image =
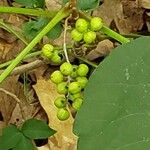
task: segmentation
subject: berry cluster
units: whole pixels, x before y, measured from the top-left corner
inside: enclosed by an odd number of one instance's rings
[[[64,94],[61,96],[56,98],[55,102],[54,103],[55,105],[58,109],[57,115],[58,119],[62,121],[68,119],[70,115],[69,112],[66,107],[69,102],[68,100],[71,100],[71,105],[73,109],[78,110],[79,110],[82,104],[83,100],[82,91],[85,87],[88,81],[88,80],[86,77],[86,76],[89,71],[89,70],[88,66],[84,64],[80,64],[79,66],[70,64],[71,63],[65,62],[60,66],[60,70],[57,70],[52,73],[50,79],[51,77],[51,81],[57,85],[57,92],[60,94]]]
[[[76,21],[75,26],[75,30],[74,28],[71,32],[71,35],[72,39],[76,42],[81,42],[79,41],[84,40],[85,43],[90,44],[94,42],[96,38],[96,32],[100,30],[102,27],[103,26],[102,19],[98,17],[94,17],[89,21],[91,22],[89,22],[82,18],[80,18]]]
[[[45,44],[42,48],[42,56],[47,58],[50,59],[53,63],[60,64],[62,61],[62,59],[60,55],[58,50],[54,49],[53,45],[49,44]]]

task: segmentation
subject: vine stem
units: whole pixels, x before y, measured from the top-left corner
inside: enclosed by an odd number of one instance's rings
[[[127,43],[131,41],[127,38],[126,38],[123,36],[114,31],[107,27],[108,26],[103,25],[103,26],[100,31],[114,39],[118,41],[123,44],[123,43]]]
[[[25,15],[36,16],[46,17],[53,18],[57,13],[57,11],[49,11],[34,9],[23,8],[11,7],[0,7],[0,13],[13,13]]]
[[[75,55],[76,58],[88,64],[89,65],[95,67],[93,68],[97,68],[99,66],[94,63],[82,57],[76,56]]]
[[[67,7],[67,8],[65,7],[59,11],[56,15],[45,27],[30,43],[29,44],[15,59],[4,71],[0,76],[0,83],[2,83],[2,82],[12,71],[23,59],[32,49],[43,37],[45,35],[59,22],[70,14],[71,10]]]

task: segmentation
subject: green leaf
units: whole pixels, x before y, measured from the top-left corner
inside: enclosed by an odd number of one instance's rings
[[[51,39],[55,39],[59,37],[63,30],[63,29],[61,25],[61,23],[58,23],[49,33],[48,31],[47,37]]]
[[[7,150],[13,148],[17,145],[21,138],[22,134],[17,128],[15,125],[11,125],[9,126],[5,128],[4,127],[3,133],[0,139],[0,149],[3,150]]]
[[[45,5],[45,0],[16,0],[14,1],[24,6],[31,8],[43,8]]]
[[[74,129],[75,134],[79,136],[78,146],[78,150],[141,150],[148,150],[150,147],[150,81],[150,47],[149,40],[150,42],[150,37],[143,37],[124,45],[117,47],[99,66],[90,78],[89,83],[85,91],[85,98],[84,103],[82,107],[78,113],[76,119]]]
[[[49,126],[44,122],[40,120],[32,119],[30,119],[26,121],[23,125],[21,130],[25,136],[31,139],[43,139],[51,136],[57,132],[53,130],[54,129],[49,128]]]
[[[33,144],[31,140],[22,135],[22,137],[20,141],[17,145],[13,150],[36,150],[36,149]]]
[[[44,18],[38,18],[38,19],[33,21],[33,20],[28,22],[23,25],[23,27],[24,35],[29,39],[31,40],[48,24],[49,20],[50,19]],[[55,39],[59,37],[61,35],[62,31],[63,27],[62,29],[61,23],[59,23],[46,35],[51,39]]]
[[[89,10],[93,9],[97,7],[100,1],[101,0],[77,0],[77,8],[81,10]],[[63,4],[65,4],[70,0],[62,0]]]
[[[89,10],[93,9],[97,7],[100,1],[101,0],[78,0],[77,3],[77,5],[78,9],[83,10]]]

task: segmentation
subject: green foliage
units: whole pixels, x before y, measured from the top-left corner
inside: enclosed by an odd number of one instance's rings
[[[31,140],[22,135],[22,136],[19,142],[13,150],[35,150],[36,149],[33,144]]]
[[[12,125],[11,125],[7,127],[3,130],[3,134],[0,140],[0,149],[5,150],[7,150],[15,147],[20,140],[22,133],[18,130],[16,126]]]
[[[37,20],[33,20],[28,22],[23,25],[23,28],[24,34],[27,38],[31,40],[32,39],[48,24],[49,20],[50,19],[44,18],[38,18]],[[61,23],[58,23],[51,31],[47,33],[47,37],[51,39],[55,39],[59,37],[61,33],[63,28],[62,29]]]
[[[44,122],[39,120],[33,119],[29,119],[31,120],[27,120],[23,125],[21,130],[17,129],[18,128],[14,125],[10,125],[4,129],[1,137],[0,138],[0,150],[10,150],[8,149],[17,150],[35,150],[35,147],[33,146],[32,139],[37,139],[46,138],[53,135],[55,132],[54,130],[50,129],[48,125]]]
[[[20,4],[29,8],[44,8],[45,4],[45,0],[16,0],[14,1]]]
[[[38,120],[34,119],[30,119],[26,121],[23,125],[21,130],[23,134],[27,137],[31,139],[43,139],[53,135],[53,134],[57,132],[49,128],[49,127],[45,122]]]
[[[77,5],[78,9],[83,10],[89,10],[93,9],[98,6],[98,5],[100,1],[101,0],[77,0]],[[62,0],[63,4],[67,3],[69,0]]]
[[[118,47],[104,60],[90,78],[89,83],[85,91],[85,99],[82,107],[78,113],[76,119],[74,129],[75,134],[79,136],[78,150],[140,150],[149,150],[150,146],[150,140],[149,142],[150,132],[150,93],[150,71],[149,67],[150,63],[150,47],[149,45],[150,37],[143,37],[136,40]]]

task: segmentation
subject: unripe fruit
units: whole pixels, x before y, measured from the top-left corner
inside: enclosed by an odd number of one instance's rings
[[[75,94],[81,91],[81,87],[78,82],[71,82],[68,86],[68,90],[71,94]]]
[[[96,33],[92,31],[89,31],[85,33],[83,38],[85,43],[90,44],[94,42],[96,38]]]
[[[68,110],[64,108],[60,108],[59,110],[58,108],[57,114],[57,118],[62,121],[64,121],[68,119],[70,115],[69,111]]]
[[[61,97],[56,98],[56,101],[55,99],[54,103],[57,108],[62,108],[66,107],[67,102],[65,98],[61,96]]]
[[[102,19],[98,17],[93,17],[90,22],[90,27],[92,31],[99,31],[102,27],[103,26]]]
[[[88,79],[85,77],[77,77],[76,79],[77,81],[80,85],[83,90],[86,86],[88,82]]]
[[[74,28],[71,32],[71,38],[76,42],[78,42],[82,40],[83,38],[83,34],[79,32],[75,29]]]
[[[90,71],[89,70],[88,66],[84,64],[80,64],[78,67],[77,72],[78,75],[82,77],[88,75],[86,74]]]
[[[88,22],[84,19],[80,18],[76,21],[75,25],[76,29],[80,32],[83,33],[87,31],[88,29]]]
[[[72,107],[76,110],[79,110],[83,102],[83,99],[82,98],[79,98],[75,99],[76,100],[72,103]]]
[[[73,67],[70,63],[66,62],[64,63],[60,66],[60,70],[63,75],[70,75],[73,70]]]
[[[42,49],[42,54],[45,58],[46,57],[50,59],[52,57],[54,48],[53,46],[49,44],[45,44]]]
[[[60,61],[62,61],[60,56],[59,55],[58,51],[54,51],[53,55],[51,56],[51,60],[52,62],[58,64],[62,62]]]
[[[77,70],[78,66],[77,65],[73,65],[73,69],[71,74],[70,75],[72,78],[76,78],[77,76]]]
[[[78,98],[82,98],[83,97],[81,92],[74,94],[70,94],[69,96],[72,101],[73,101]]]
[[[60,94],[67,94],[68,91],[67,82],[62,82],[58,84],[57,87],[57,92]]]
[[[64,78],[62,73],[58,70],[56,71],[55,71],[52,73],[50,78],[52,79],[50,80],[56,84],[61,83],[63,81],[63,77]]]
[[[48,49],[49,51],[53,51],[54,49],[53,45],[49,44],[45,44],[42,49]]]

